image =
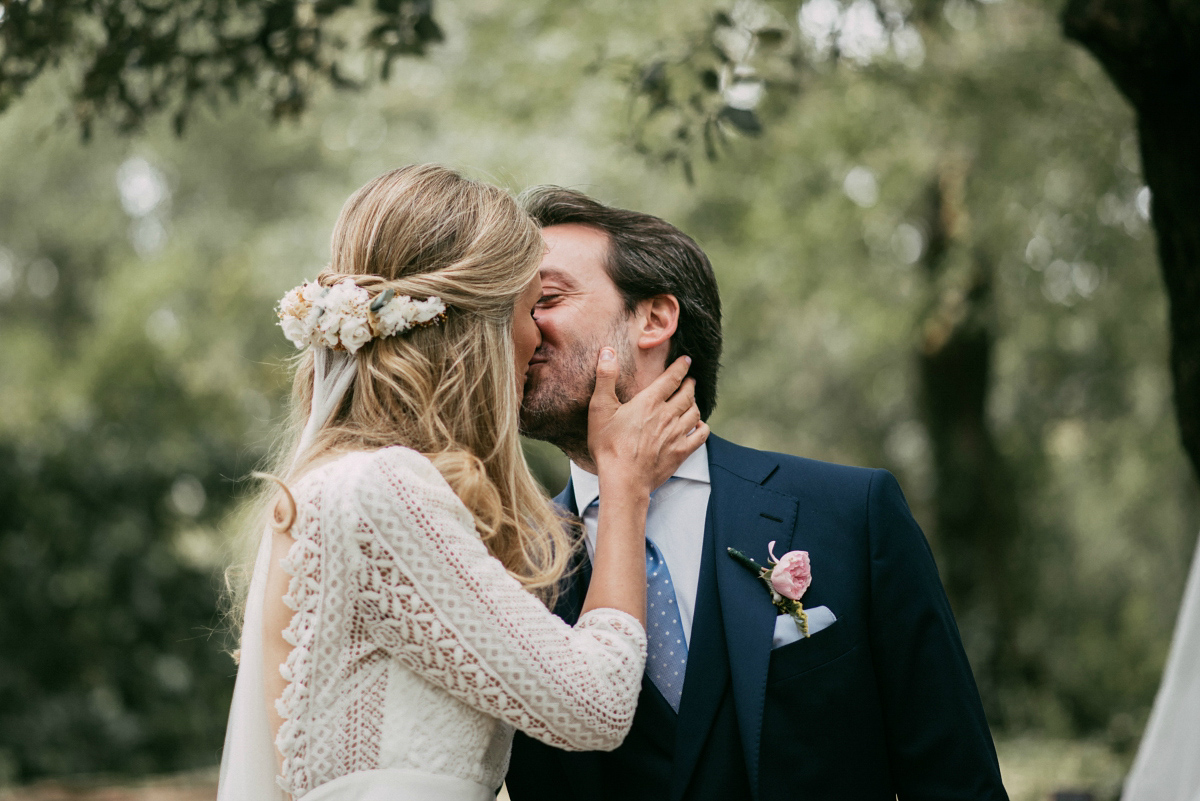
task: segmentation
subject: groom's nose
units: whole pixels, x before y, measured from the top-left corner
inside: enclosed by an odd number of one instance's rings
[[[538,331],[539,341],[539,350],[543,343],[547,340],[552,329],[551,316],[544,312],[534,311],[533,318],[536,327]]]

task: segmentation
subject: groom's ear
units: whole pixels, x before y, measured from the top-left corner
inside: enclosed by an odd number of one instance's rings
[[[637,328],[635,334],[637,347],[644,351],[652,350],[668,343],[677,330],[680,308],[677,298],[671,294],[662,294],[640,301],[637,306],[635,317]]]

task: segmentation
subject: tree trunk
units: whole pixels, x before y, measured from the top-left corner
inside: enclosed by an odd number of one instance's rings
[[[965,201],[966,165],[948,158],[931,190],[928,221],[929,242],[924,260],[930,287],[929,307],[921,327],[918,356],[924,419],[929,433],[937,485],[935,503],[934,536],[941,558],[941,570],[948,594],[967,636],[966,645],[985,699],[995,702],[995,688],[1017,669],[1013,640],[1019,612],[1020,580],[1014,561],[1019,522],[1017,492],[1012,476],[994,441],[986,411],[995,339],[991,263],[970,246]],[[991,702],[988,712],[996,724],[999,709]]]
[[[1062,16],[1065,33],[1093,54],[1136,110],[1144,178],[1152,193],[1152,219],[1169,306],[1170,357],[1176,411],[1183,448],[1200,478],[1200,4],[1192,0],[1069,0]]]

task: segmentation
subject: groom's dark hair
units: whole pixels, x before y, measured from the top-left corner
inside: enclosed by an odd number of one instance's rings
[[[695,399],[703,419],[707,420],[716,405],[717,383],[722,347],[721,308],[717,285],[710,261],[696,242],[677,228],[661,219],[648,214],[607,206],[579,192],[555,186],[542,186],[528,190],[521,197],[522,205],[542,228],[571,223],[590,226],[608,235],[607,273],[624,299],[627,312],[633,312],[639,302],[663,294],[673,295],[679,303],[680,311],[676,332],[671,339],[667,365],[685,353],[693,359],[688,374],[696,380]]]

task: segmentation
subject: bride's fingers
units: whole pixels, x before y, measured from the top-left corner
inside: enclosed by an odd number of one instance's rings
[[[677,359],[643,391],[650,393],[659,400],[665,401],[674,395],[686,377],[692,361],[690,356],[682,356]]]
[[[678,419],[676,426],[676,430],[680,431],[684,434],[691,432],[701,421],[701,414],[698,407],[693,403],[690,408],[683,413]]]
[[[678,440],[685,454],[690,455],[707,440],[710,432],[708,425],[702,421],[699,422]]]
[[[679,388],[671,397],[667,402],[671,409],[677,414],[683,414],[690,406],[694,405],[696,383],[694,379],[689,377],[684,380]]]
[[[679,437],[691,431],[701,419],[701,417],[698,407],[693,403],[690,407],[671,419],[667,424],[666,430],[670,432],[670,436]]]

